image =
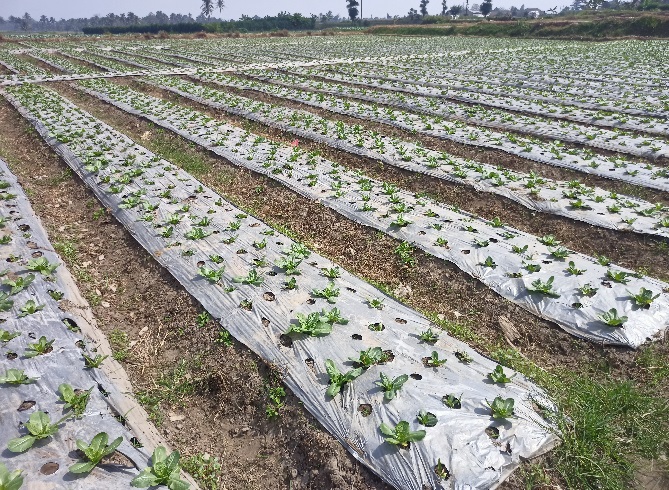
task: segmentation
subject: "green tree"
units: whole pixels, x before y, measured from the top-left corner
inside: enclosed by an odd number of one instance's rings
[[[204,17],[210,18],[215,8],[218,8],[221,13],[225,6],[224,0],[202,0],[201,12]]]
[[[442,0],[442,9],[441,14],[442,16],[446,16],[448,13],[447,0]]]
[[[428,14],[427,10],[427,6],[429,2],[429,0],[421,0],[420,3],[420,12],[422,16],[426,16]]]
[[[351,21],[355,21],[357,19],[359,12],[358,8],[359,4],[360,3],[356,0],[347,0],[347,8],[349,16],[351,20]]]
[[[453,5],[449,10],[450,14],[455,17],[459,15],[463,8],[461,5]]]
[[[484,0],[484,1],[480,6],[480,12],[486,17],[489,15],[492,10],[492,0]]]

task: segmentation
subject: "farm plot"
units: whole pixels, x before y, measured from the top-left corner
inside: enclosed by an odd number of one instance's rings
[[[234,335],[282,370],[286,384],[303,399],[308,408],[354,455],[398,488],[422,489],[426,483],[438,488],[463,485],[487,489],[503,480],[522,458],[543,452],[556,442],[549,424],[533,409],[533,403],[545,409],[541,412],[549,417],[553,405],[536,386],[472,351],[466,345],[439,332],[427,320],[327,260],[242,212],[188,175],[51,92],[27,85],[13,90],[10,99],[143,246],[181,282]]]
[[[415,114],[373,104],[359,102],[335,95],[328,95],[314,91],[302,90],[289,86],[257,80],[250,80],[219,73],[207,73],[200,71],[193,77],[198,80],[224,86],[257,91],[280,98],[302,103],[337,113],[390,125],[407,131],[419,133],[468,145],[498,149],[534,161],[571,169],[633,184],[663,190],[669,190],[669,172],[666,168],[650,164],[629,162],[625,157],[599,155],[588,149],[570,148],[558,141],[549,142],[537,139],[520,136],[514,133],[497,132],[460,122],[446,123],[441,117]]]
[[[600,128],[588,127],[566,122],[558,122],[538,117],[531,117],[478,106],[464,106],[424,95],[439,96],[440,90],[427,88],[423,90],[416,86],[409,86],[402,88],[400,93],[396,93],[398,82],[391,84],[376,84],[393,91],[382,91],[369,84],[363,87],[357,87],[346,84],[315,80],[298,73],[294,69],[281,71],[244,71],[243,73],[262,80],[288,87],[293,87],[330,95],[341,95],[355,99],[372,102],[439,117],[449,121],[457,121],[475,124],[479,126],[512,131],[608,150],[641,157],[656,158],[669,155],[669,147],[663,139],[639,136],[622,130],[613,131]],[[661,123],[643,123],[639,122],[639,126],[664,128]]]
[[[169,77],[154,78],[148,80],[158,87],[207,105],[313,140],[398,167],[458,183],[472,186],[477,190],[500,194],[522,204],[528,208],[561,215],[611,229],[620,229],[665,236],[669,233],[667,215],[661,204],[652,204],[639,199],[608,192],[603,189],[586,187],[577,181],[563,182],[545,179],[535,174],[525,174],[478,162],[456,158],[451,155],[372,131],[360,125],[351,126],[342,122],[334,122],[305,111],[294,110],[215,90],[177,78]],[[97,91],[116,95],[116,100],[124,100],[137,109],[144,107],[141,96],[117,85],[95,81],[84,85]],[[130,98],[121,99],[123,90]]]
[[[231,125],[215,121],[201,113],[126,89],[122,90],[106,83],[106,95],[90,92],[128,111],[133,111],[211,150],[236,164],[273,178],[302,195],[316,200],[353,220],[414,244],[432,255],[447,260],[510,300],[545,318],[551,319],[573,334],[604,342],[637,346],[669,324],[662,305],[667,298],[658,296],[649,309],[639,308],[631,292],[638,288],[659,292],[665,289],[665,284],[611,265],[607,259],[588,257],[565,249],[555,237],[537,237],[523,233],[500,222],[489,222],[427,198],[417,196],[389,184],[371,179],[361,173],[349,171],[312,153],[270,141]],[[623,329],[610,329],[609,315],[622,318]],[[603,280],[605,288],[597,287]]]
[[[70,274],[60,262],[20,186],[4,162],[0,160],[1,255],[6,267],[2,272],[0,347],[0,410],[2,425],[0,445],[8,456],[0,466],[2,483],[18,489],[22,481],[29,486],[47,485],[51,488],[85,489],[95,485],[107,488],[126,488],[146,465],[152,450],[160,445],[160,438],[147,420],[147,415],[128,394],[130,386],[122,367],[110,357],[111,351],[106,340],[97,329],[87,304],[80,295]],[[86,447],[86,455],[78,459],[74,450]],[[7,467],[16,472],[10,477],[1,471]],[[98,464],[106,471],[92,470]]]

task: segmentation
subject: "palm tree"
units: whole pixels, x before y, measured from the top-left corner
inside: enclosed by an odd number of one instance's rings
[[[209,18],[213,12],[214,8],[214,0],[202,0],[202,4],[201,11],[202,15]],[[221,13],[225,6],[224,0],[216,0],[215,4]]]

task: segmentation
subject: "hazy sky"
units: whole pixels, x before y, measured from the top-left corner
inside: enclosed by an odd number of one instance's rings
[[[196,16],[202,3],[198,0],[116,0],[112,2],[105,0],[0,0],[0,16],[7,17],[11,15],[19,16],[26,12],[35,17],[42,15],[58,18],[89,17],[97,14],[103,16],[111,12],[118,13],[131,11],[140,16],[160,10],[166,13],[191,13]],[[245,1],[227,0],[227,6],[221,17],[237,19],[243,14],[250,15],[273,15],[280,11],[297,12],[308,15],[312,13],[316,14],[330,10],[334,13],[345,14],[346,0],[249,0]],[[404,15],[412,7],[418,9],[419,0],[363,0],[363,16]],[[524,2],[526,7],[548,8],[570,4],[572,0],[493,0],[493,6],[519,6]],[[428,13],[438,13],[441,9],[441,0],[431,0],[428,6]],[[447,0],[447,4],[464,3],[464,0]],[[480,3],[480,0],[470,0],[470,4]]]

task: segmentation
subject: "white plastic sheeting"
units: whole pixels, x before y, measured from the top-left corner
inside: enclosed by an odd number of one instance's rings
[[[154,447],[162,442],[148,419],[146,412],[130,397],[131,387],[122,367],[111,358],[111,350],[103,335],[97,330],[88,305],[81,297],[71,276],[51,245],[46,234],[17,181],[4,162],[0,160],[0,181],[10,184],[3,192],[16,197],[0,200],[0,214],[6,221],[0,234],[11,237],[11,243],[0,245],[0,257],[4,265],[3,278],[27,277],[31,272],[25,268],[30,259],[42,257],[53,263],[60,263],[51,280],[37,272],[32,273],[35,279],[28,288],[9,297],[14,304],[10,310],[0,313],[0,329],[21,334],[0,346],[0,375],[4,376],[7,369],[19,369],[35,381],[20,385],[0,384],[0,460],[12,470],[23,470],[24,488],[83,490],[92,488],[125,489],[142,468],[146,467]],[[59,399],[58,387],[65,382],[76,389],[86,390],[92,388],[88,405],[82,417],[69,419],[62,423],[58,432],[23,453],[13,453],[6,449],[9,440],[26,435],[27,431],[22,426],[36,410],[48,413],[53,423],[68,413]],[[102,463],[86,477],[68,473],[68,466],[82,461],[76,453],[76,440],[81,439],[88,443],[98,432],[107,432],[112,440],[122,435],[123,441],[118,450],[126,459],[115,457],[116,463]],[[25,356],[28,345],[37,342],[41,335],[54,342],[52,352],[31,358]],[[86,369],[82,352],[92,357],[96,355],[110,355],[98,369]],[[44,307],[39,311],[24,317],[18,316],[28,299]],[[49,291],[63,292],[63,299],[58,302],[50,296]],[[42,465],[55,462],[55,471],[49,473]],[[144,445],[140,450],[131,444],[131,440]],[[1,286],[2,293],[9,293],[9,286]]]
[[[137,109],[98,93],[100,98],[131,113],[140,115],[210,150],[236,164],[275,179],[301,195],[316,200],[358,223],[380,230],[393,237],[412,243],[432,255],[453,263],[466,273],[480,280],[499,294],[539,316],[552,320],[574,335],[605,343],[638,346],[665,330],[669,322],[669,294],[663,293],[669,286],[665,283],[613,265],[599,263],[595,258],[570,251],[565,259],[555,256],[559,244],[540,243],[537,237],[503,225],[494,224],[441,203],[430,200],[342,168],[337,164],[314,155],[301,153],[298,148],[272,143],[234,126],[222,123],[185,108],[156,115],[150,113],[151,103],[140,102]],[[535,280],[547,282],[553,276],[558,299],[529,292]],[[631,295],[640,292],[642,287],[660,295],[648,309],[637,307]],[[604,323],[599,317],[612,309],[629,318],[623,327],[612,328]],[[587,285],[597,289],[594,295],[584,294],[581,288]],[[611,273],[625,276],[617,283],[609,279]],[[570,261],[579,272],[571,272],[568,266]],[[489,256],[495,265],[485,265]],[[407,224],[397,224],[401,216]]]
[[[340,268],[340,276],[332,280],[339,293],[332,304],[315,297],[312,290],[327,287],[331,280],[323,276],[323,270],[337,265],[314,253],[303,261],[295,290],[285,288],[288,278],[276,264],[295,243],[227,202],[189,175],[53,93],[35,89],[6,96],[141,244],[234,336],[282,372],[287,386],[303,401],[306,408],[360,460],[392,485],[402,490],[447,489],[494,489],[522,460],[549,450],[558,440],[537,410],[540,406],[549,415],[554,408],[543,392],[519,374],[503,387],[486,378],[496,365],[443,332],[434,346],[420,342],[417,334],[433,326],[418,313],[397,302]],[[385,364],[372,366],[332,400],[326,394],[328,379],[323,362],[330,358],[342,371],[352,368],[347,357],[357,357],[360,351],[374,346],[393,353]],[[332,334],[318,338],[295,336],[290,342],[283,335],[300,314],[316,313],[336,306],[349,321],[346,325],[335,325]],[[427,437],[404,450],[384,442],[378,425],[408,420],[413,431],[420,428],[415,417],[422,408],[437,415],[437,426],[426,429]],[[412,375],[395,400],[386,403],[376,382],[382,371],[390,376]],[[515,417],[504,421],[492,419],[485,402],[498,396],[515,398]],[[219,268],[211,260],[212,253],[224,258],[221,282],[214,284],[197,275],[199,264]],[[263,280],[260,287],[235,283],[234,278],[245,276],[255,269]],[[427,368],[422,361],[434,351],[448,361],[440,368]],[[462,408],[453,410],[442,403],[443,395],[462,395]],[[440,459],[452,474],[446,481],[438,477],[433,469]],[[66,123],[72,133],[67,143],[62,144],[54,137]],[[174,215],[181,217],[168,238],[162,237]],[[371,308],[368,299],[383,299],[382,309]],[[468,353],[471,363],[457,361],[456,352]],[[499,437],[492,440],[485,432],[490,426],[499,431]],[[197,228],[205,231],[202,239],[187,238]],[[369,404],[371,414],[361,410],[361,404]],[[91,150],[102,153],[93,158]],[[198,224],[206,216],[208,224]],[[370,329],[371,324],[383,329]]]

